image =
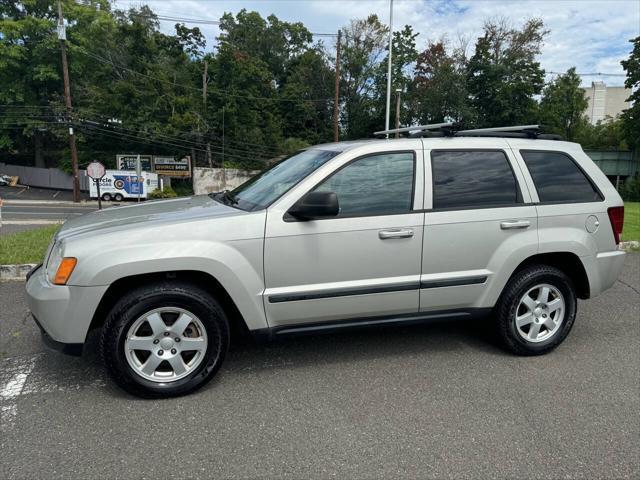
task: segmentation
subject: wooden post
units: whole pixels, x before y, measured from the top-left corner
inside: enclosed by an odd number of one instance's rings
[[[60,41],[62,62],[65,101],[66,105],[69,136],[69,141],[71,154],[73,185],[73,198],[76,203],[80,201],[80,189],[78,171],[78,158],[75,137],[71,121],[72,106],[70,88],[70,80],[69,76],[65,42],[66,36],[62,11],[62,6],[60,0],[58,0],[58,37]]]
[[[341,40],[341,30],[339,30],[338,33],[336,51],[335,81],[334,103],[333,110],[333,141],[338,143],[339,139],[339,99],[340,77],[340,62]]]

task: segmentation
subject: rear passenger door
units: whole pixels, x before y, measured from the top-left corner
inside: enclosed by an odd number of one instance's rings
[[[526,186],[522,172],[507,144],[502,139],[468,139],[473,148],[460,149],[436,146],[425,150],[426,167],[425,196],[425,223],[420,298],[420,311],[471,309],[492,307],[511,273],[524,258],[537,253],[537,215]]]

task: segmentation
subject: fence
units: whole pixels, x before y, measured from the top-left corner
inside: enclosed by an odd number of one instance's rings
[[[62,190],[73,190],[73,185],[72,176],[56,168],[44,168],[14,165],[0,163],[0,173],[6,175],[19,177],[19,184],[35,187],[48,188]],[[80,189],[87,192],[89,188],[89,182],[84,170],[79,170]]]

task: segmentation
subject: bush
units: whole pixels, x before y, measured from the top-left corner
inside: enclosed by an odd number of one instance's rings
[[[178,196],[174,190],[170,186],[165,186],[163,191],[157,188],[149,193],[148,196],[149,199],[175,198]]]
[[[632,178],[627,179],[625,183],[619,188],[621,197],[626,201],[632,201],[636,202],[640,201],[640,174],[637,174]]]

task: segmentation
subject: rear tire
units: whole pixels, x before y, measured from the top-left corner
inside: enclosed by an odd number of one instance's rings
[[[112,197],[111,194],[107,193],[106,193],[102,195],[102,200],[107,201],[111,201]]]
[[[116,202],[120,202],[123,201],[124,198],[122,194],[118,193],[116,195],[115,193],[114,199]]]
[[[222,364],[229,346],[229,325],[223,309],[212,296],[197,286],[186,282],[164,281],[135,289],[120,299],[109,313],[102,331],[100,342],[102,357],[108,372],[118,385],[130,393],[144,398],[156,398],[180,396],[191,392],[201,387],[211,380]]]
[[[496,325],[499,337],[503,345],[512,352],[519,355],[538,355],[547,353],[563,342],[573,326],[577,309],[576,291],[572,281],[566,274],[557,268],[546,265],[533,265],[514,274],[506,286],[496,307]]]

